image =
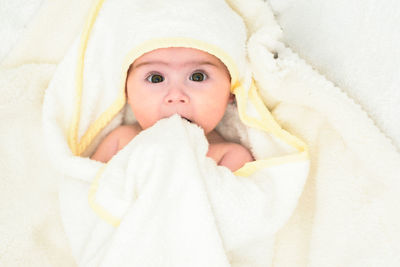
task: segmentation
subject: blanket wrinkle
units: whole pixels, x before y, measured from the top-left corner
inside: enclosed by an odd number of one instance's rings
[[[264,266],[268,261],[268,254],[262,255],[273,242],[274,234],[284,223],[290,215],[303,186],[304,180],[287,174],[280,177],[276,175],[289,171],[283,166],[278,166],[252,178],[236,177],[225,167],[219,166],[210,158],[205,157],[207,149],[207,142],[202,129],[176,116],[159,121],[152,127],[142,132],[108,163],[101,174],[95,193],[94,202],[106,209],[109,214],[118,220],[118,227],[114,228],[104,221],[93,218],[84,246],[78,245],[79,239],[70,234],[71,241],[82,266],[108,266],[113,263],[122,266],[133,264],[145,264],[149,266],[166,265],[177,266],[188,264],[195,266],[229,266],[228,263],[240,265]],[[62,205],[65,214],[72,214],[78,202],[73,205],[71,201]],[[102,213],[93,208],[93,215],[108,220]],[[206,259],[200,254],[195,251],[201,251],[210,256]],[[156,253],[160,257],[151,259],[147,256]],[[68,191],[62,189],[60,195],[68,195]],[[288,187],[285,182],[290,180],[292,185]],[[151,240],[158,240],[150,245]]]
[[[267,47],[249,48],[254,51],[252,65],[260,95],[268,107],[273,108],[274,116],[285,129],[306,141],[309,146],[311,169],[297,207],[277,234],[272,251],[263,249],[262,238],[257,242],[242,243],[239,255],[235,249],[224,252],[230,265],[246,265],[247,259],[269,258],[272,266],[356,266],[381,266],[396,267],[400,265],[399,231],[400,219],[398,215],[400,159],[398,148],[377,132],[375,122],[365,117],[356,103],[365,103],[352,94],[356,101],[340,93],[342,89],[324,77],[305,60],[291,52],[287,37],[284,44],[288,48],[278,47],[279,57],[275,59],[280,71],[269,74],[260,70],[270,68],[272,53]],[[83,158],[65,157],[54,169],[49,166],[60,156],[56,150],[49,158],[43,156],[43,147],[49,139],[40,135],[40,123],[36,117],[41,108],[42,96],[54,71],[35,63],[60,61],[75,34],[77,26],[86,16],[87,8],[92,1],[60,1],[46,4],[28,30],[6,62],[10,66],[19,66],[14,68],[2,68],[0,72],[0,90],[2,94],[0,112],[2,119],[1,138],[1,199],[0,220],[2,227],[0,250],[1,266],[30,266],[34,263],[41,266],[75,266],[78,258],[92,266],[98,266],[103,258],[96,258],[91,255],[105,255],[110,246],[109,242],[95,247],[91,246],[89,240],[112,240],[115,229],[106,222],[97,218],[97,214],[86,204],[88,188],[102,164]],[[266,24],[277,25],[268,4],[261,0],[232,1],[231,5],[240,14],[250,29],[248,35]],[[71,194],[59,194],[61,207],[67,206],[73,217],[81,218],[79,222],[63,217],[64,224],[71,226],[61,229],[56,184],[59,179],[62,190],[70,189]],[[342,164],[341,153],[330,153],[334,139],[340,139],[346,144],[340,152],[345,152],[346,169],[336,170],[333,163]],[[282,15],[299,25],[308,26],[294,16],[291,0],[279,2],[282,6]],[[239,127],[226,134],[232,139],[239,136],[241,144],[249,140]],[[75,241],[77,254],[72,257],[69,246]],[[381,105],[392,111],[391,101],[381,101]],[[376,96],[376,90],[361,89]],[[82,204],[68,207],[72,200]],[[327,7],[313,3],[306,7]],[[292,33],[285,28],[284,34],[288,37]],[[352,63],[357,69],[359,62],[353,59]],[[380,112],[370,106],[368,112]],[[383,125],[382,117],[373,117]],[[396,12],[391,12],[388,17],[393,19]],[[297,32],[303,37],[305,33],[301,29]],[[215,185],[223,188],[222,180]],[[360,9],[355,16],[364,15]],[[369,77],[361,77],[363,84]],[[391,136],[385,127],[384,134]],[[364,69],[372,66],[366,62]],[[344,51],[338,46],[337,53]],[[276,7],[278,1],[271,1]],[[323,42],[319,48],[324,51]],[[69,15],[64,17],[66,8]],[[305,47],[296,52],[304,52]],[[360,50],[359,55],[367,55]],[[110,258],[110,266],[115,266]],[[102,230],[104,235],[97,236]],[[344,28],[343,33],[350,32]],[[60,136],[65,134],[61,129]]]

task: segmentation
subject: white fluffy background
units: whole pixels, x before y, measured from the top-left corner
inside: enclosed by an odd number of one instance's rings
[[[24,32],[28,24],[31,19],[36,13],[42,4],[43,0],[0,0],[0,34],[1,38],[0,51],[0,62],[13,46]]]
[[[15,266],[68,267],[75,266],[70,252],[67,240],[62,228],[59,213],[57,181],[54,170],[50,167],[44,149],[41,131],[41,109],[44,91],[55,69],[55,63],[59,61],[82,22],[90,2],[77,0],[60,1],[46,0],[0,0],[0,141],[0,266],[11,267]]]
[[[0,188],[2,193],[0,197],[0,266],[73,266],[58,216],[58,211],[56,182],[50,168],[45,177],[42,168],[48,167],[46,157],[42,154],[43,146],[40,136],[40,109],[43,92],[32,91],[36,88],[44,88],[36,85],[46,83],[54,70],[54,64],[42,63],[58,63],[81,24],[92,0],[0,0],[0,62],[3,67],[0,71],[0,78],[5,77],[4,81],[14,82],[19,81],[21,90],[15,91],[7,90],[7,83],[0,83]],[[400,52],[398,48],[400,44],[400,2],[393,0],[380,1],[376,0],[269,0],[284,31],[285,42],[329,79],[344,90],[363,107],[383,132],[393,140],[396,146],[400,148],[400,126],[397,122],[400,114]],[[28,62],[38,64],[21,66]],[[31,74],[21,77],[22,72]]]
[[[379,1],[375,0],[327,0],[323,1],[315,0],[271,0],[269,1],[284,32],[285,42],[302,57],[315,67],[318,71],[345,91],[357,102],[363,107],[376,124],[393,142],[400,150],[400,125],[398,121],[400,114],[400,49],[400,29],[400,2],[396,0]],[[0,35],[2,40],[0,46],[0,60],[5,59],[4,64],[15,65],[20,62],[23,54],[26,59],[27,54],[35,59],[35,55],[29,55],[33,51],[26,51],[26,46],[16,45],[26,32],[27,24],[36,14],[41,6],[50,4],[43,0],[0,0]],[[65,50],[68,43],[64,42],[58,47],[51,47],[43,46],[42,54],[47,48],[49,61],[53,63],[59,59],[60,53]],[[49,34],[53,41],[46,43],[54,44],[58,38],[53,29]],[[69,7],[65,5],[65,15],[73,10],[73,2]],[[50,23],[59,26],[61,20]],[[77,23],[73,23],[72,30],[76,30]],[[9,57],[10,50],[14,54]],[[64,25],[64,31],[68,25]]]
[[[400,1],[394,0],[323,0],[269,0],[277,19],[283,30],[286,43],[303,58],[360,104],[383,132],[391,139],[396,147],[400,150],[400,49]]]

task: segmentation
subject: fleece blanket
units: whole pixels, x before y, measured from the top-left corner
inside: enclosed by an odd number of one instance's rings
[[[375,126],[362,109],[336,87],[311,68],[280,41],[281,34],[279,30],[274,41],[264,39],[260,45],[264,55],[279,55],[273,60],[267,57],[270,69],[257,73],[270,81],[271,87],[262,91],[263,99],[282,126],[308,142],[311,159],[311,172],[298,205],[290,220],[279,232],[274,247],[272,266],[398,266],[399,262],[399,218],[397,214],[398,190],[399,156],[394,147]],[[11,140],[2,144],[2,182],[4,186],[2,192],[2,240],[0,254],[1,264],[7,266],[29,266],[33,264],[43,266],[69,266],[73,265],[64,233],[60,226],[57,201],[53,185],[56,173],[47,164],[45,169],[39,166],[47,163],[49,159],[38,152],[43,149],[38,145],[43,142],[40,135],[27,137],[24,132],[27,127],[33,133],[39,133],[41,97],[54,70],[54,66],[32,64],[1,71],[1,81],[4,99],[1,112],[2,120],[7,127],[2,127],[2,140]],[[237,8],[253,30],[260,30],[261,20],[266,19],[270,23],[275,23],[267,3],[252,1]],[[18,196],[7,188],[23,193],[23,197]],[[16,146],[18,151],[32,152],[14,154]],[[20,203],[18,207],[3,203]],[[21,139],[27,141],[21,147]],[[253,62],[257,62],[257,58],[253,57]]]
[[[209,20],[198,19],[200,33],[184,23],[198,16],[198,10],[207,10],[209,17],[214,11],[222,26],[226,21],[244,28],[239,16],[222,0],[215,5],[176,0],[173,5],[187,6],[184,13],[179,10],[170,17],[185,15],[176,33],[167,26],[168,31],[158,33],[156,40],[150,33],[166,24],[176,26],[176,21],[152,20],[165,13],[145,15],[148,2],[121,1],[98,1],[82,32],[59,65],[46,92],[43,107],[43,122],[44,134],[53,163],[63,181],[60,187],[60,200],[61,216],[74,256],[79,266],[129,266],[133,265],[148,266],[270,266],[276,233],[285,224],[295,208],[309,171],[308,148],[302,141],[279,126],[263,103],[249,70],[241,72],[248,65],[238,56],[237,74],[234,64],[229,65],[228,55],[220,54],[215,47],[223,47],[226,39],[233,56],[240,55],[244,46],[237,47],[230,45],[245,35],[243,30],[216,39],[214,33],[206,35],[202,29],[210,27]],[[127,117],[124,93],[127,68],[135,54],[164,45],[191,45],[216,52],[230,69],[232,89],[237,99],[226,111],[218,130],[226,139],[240,142],[251,150],[256,160],[247,163],[233,173],[206,157],[208,146],[203,130],[175,115],[143,131],[107,163],[97,162],[88,158],[100,140]],[[143,27],[132,21],[132,17],[139,21],[150,19]],[[155,2],[161,6],[165,5],[172,12],[168,3]],[[114,42],[105,42],[114,33]],[[114,23],[117,16],[120,23]],[[224,27],[218,33],[227,31]]]
[[[400,150],[400,129],[397,119],[400,115],[400,91],[398,90],[400,82],[400,71],[397,67],[400,63],[400,54],[396,52],[400,44],[400,32],[393,29],[399,24],[400,2],[393,0],[384,1],[372,0],[355,4],[350,1],[339,1],[329,0],[325,1],[289,0],[270,1],[270,3],[276,18],[283,31],[283,39],[285,43],[322,74],[332,81],[358,103],[362,106],[375,123],[393,142]]]
[[[72,250],[80,266],[239,266],[268,266],[271,262],[275,234],[287,220],[293,210],[304,185],[304,179],[299,179],[298,172],[304,173],[308,165],[298,161],[295,166],[281,165],[263,169],[250,177],[235,177],[227,168],[217,166],[213,159],[204,156],[209,148],[202,129],[176,116],[162,120],[147,130],[142,132],[107,164],[90,170],[85,170],[88,180],[93,179],[89,185],[80,179],[71,180],[71,176],[65,176],[61,188],[61,207],[65,228],[70,241]],[[88,175],[89,171],[95,171],[94,179]]]

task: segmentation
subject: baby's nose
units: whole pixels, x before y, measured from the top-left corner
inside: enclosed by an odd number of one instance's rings
[[[169,91],[165,98],[165,103],[170,104],[176,104],[180,103],[182,104],[187,103],[189,102],[189,98],[181,89],[177,89],[176,88],[169,90]]]

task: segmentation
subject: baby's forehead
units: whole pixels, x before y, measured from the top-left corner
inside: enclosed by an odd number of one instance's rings
[[[135,60],[132,65],[133,68],[136,68],[148,65],[156,65],[183,66],[181,67],[188,66],[207,65],[228,70],[227,69],[223,62],[218,58],[213,55],[201,50],[192,48],[178,47],[171,47],[167,48],[162,48],[153,50],[144,54]]]

